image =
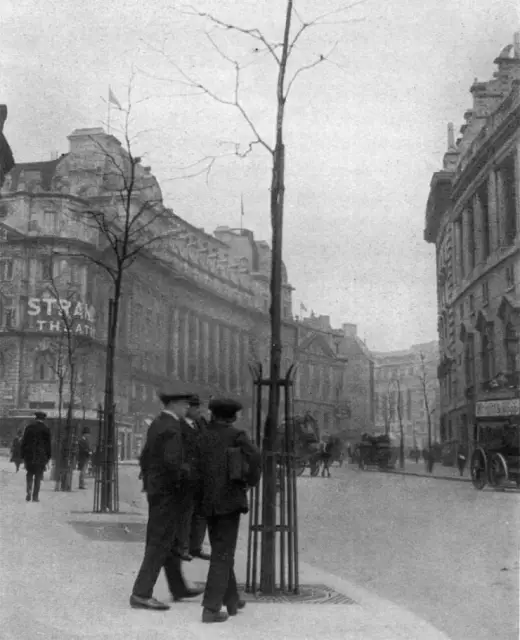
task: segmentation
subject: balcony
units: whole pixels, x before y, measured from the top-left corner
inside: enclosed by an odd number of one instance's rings
[[[504,373],[501,372],[491,379],[481,383],[481,390],[485,392],[490,392],[503,390],[518,389],[520,382],[520,373],[519,371]]]

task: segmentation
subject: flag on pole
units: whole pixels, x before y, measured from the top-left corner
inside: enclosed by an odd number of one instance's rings
[[[109,103],[110,103],[116,106],[120,109],[122,109],[121,105],[117,99],[109,86],[109,90],[108,97]]]

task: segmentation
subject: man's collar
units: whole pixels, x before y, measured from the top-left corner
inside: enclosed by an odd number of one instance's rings
[[[180,419],[173,411],[165,409],[164,410],[163,408],[162,413],[165,413],[171,416],[177,420],[178,422]]]

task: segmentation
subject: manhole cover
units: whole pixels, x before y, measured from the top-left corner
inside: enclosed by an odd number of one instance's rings
[[[146,531],[146,524],[134,522],[121,522],[115,523],[95,521],[72,521],[70,523],[76,532],[93,541],[114,542],[144,542]]]

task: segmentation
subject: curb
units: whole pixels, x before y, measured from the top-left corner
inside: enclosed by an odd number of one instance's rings
[[[316,582],[322,583],[351,598],[358,606],[369,611],[372,619],[395,619],[395,628],[387,630],[397,633],[404,626],[414,630],[416,637],[425,640],[451,640],[447,635],[419,616],[387,599],[380,597],[365,589],[354,584],[349,581],[318,569],[300,560],[300,568],[314,575]],[[400,637],[396,635],[391,637]]]
[[[429,475],[413,472],[402,471],[396,470],[387,470],[386,473],[405,476],[409,476],[425,478],[430,479],[443,480],[459,482],[464,482],[468,483],[472,481],[469,478],[459,477],[441,476],[433,474]]]

